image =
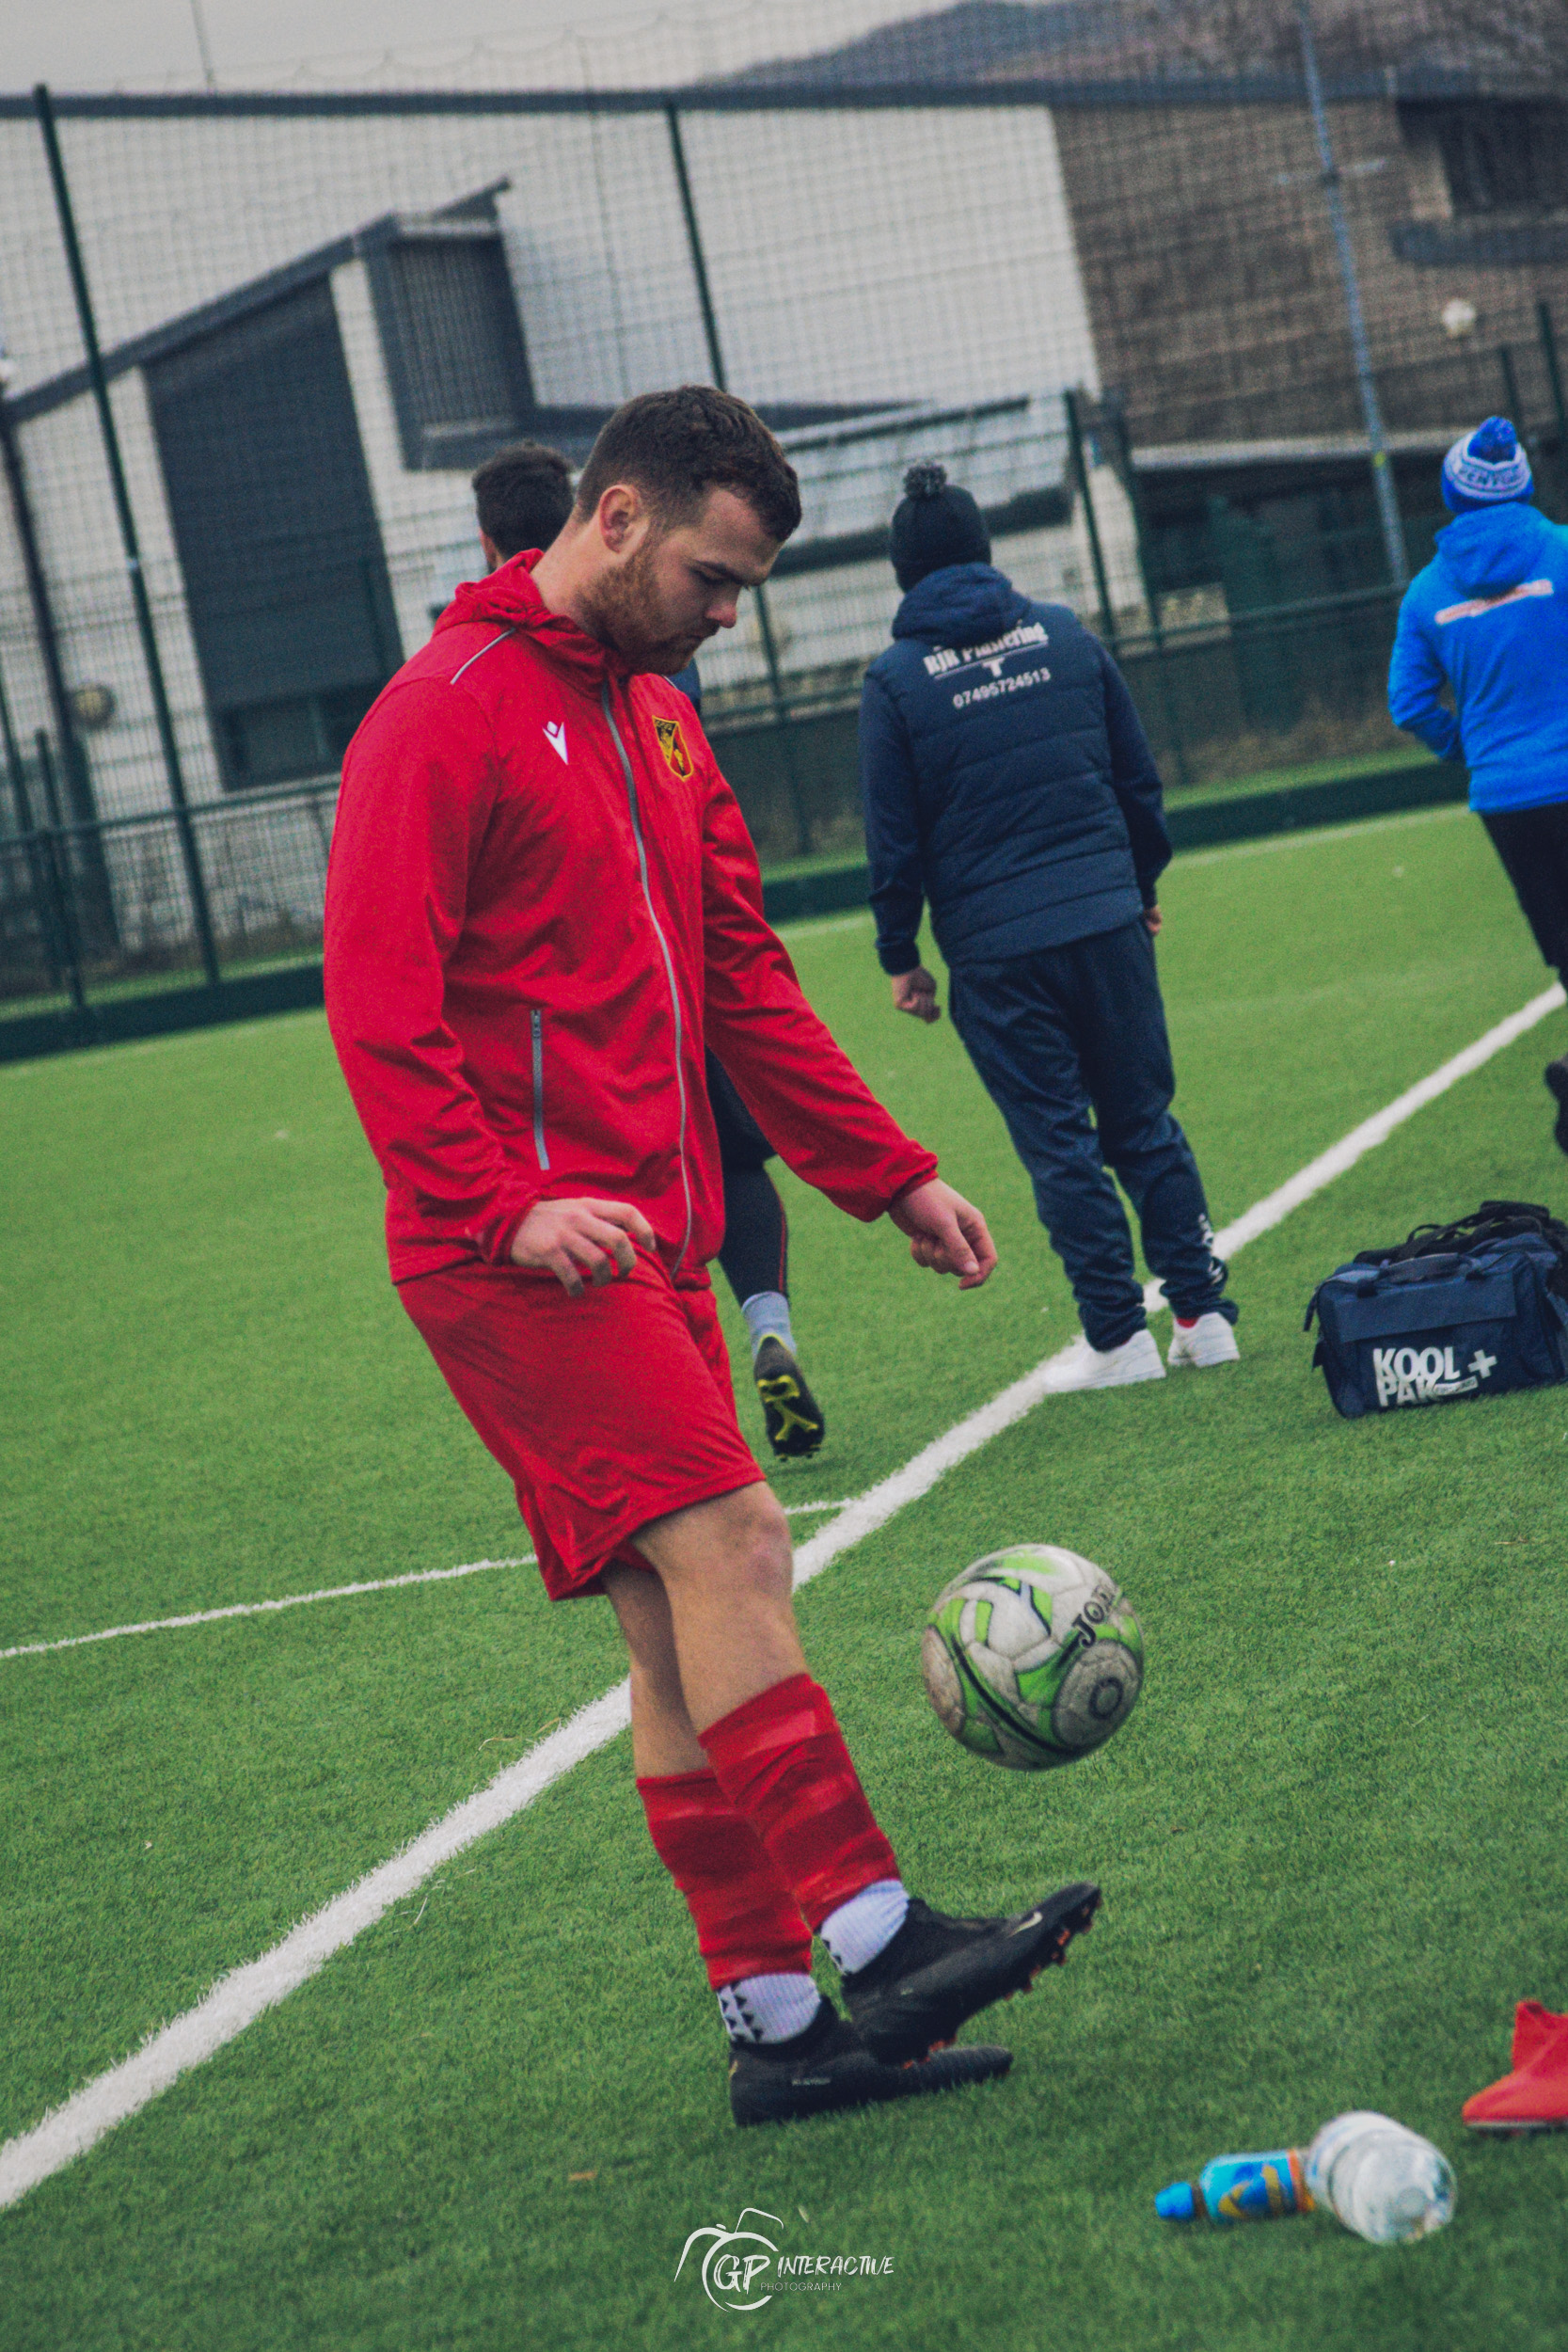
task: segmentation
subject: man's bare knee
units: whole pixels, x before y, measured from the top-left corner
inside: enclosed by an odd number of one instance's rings
[[[770,1598],[788,1595],[792,1581],[792,1549],[787,1520],[771,1489],[759,1483],[652,1523],[638,1534],[637,1545],[671,1591],[689,1579]]]

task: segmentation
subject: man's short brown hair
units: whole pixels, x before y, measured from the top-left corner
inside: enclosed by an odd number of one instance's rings
[[[798,478],[778,440],[746,402],[710,386],[690,385],[638,396],[621,405],[600,431],[578,484],[576,510],[580,518],[593,514],[605,491],[615,483],[628,483],[641,491],[663,521],[687,520],[712,489],[725,487],[745,500],[771,539],[784,542],[800,524],[801,510]]]
[[[483,463],[471,477],[479,527],[505,559],[525,549],[547,548],[558,535],[573,508],[569,461],[561,452],[540,443],[526,441],[501,449]]]

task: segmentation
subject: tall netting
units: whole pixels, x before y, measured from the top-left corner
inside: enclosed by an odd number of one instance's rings
[[[12,1010],[312,961],[339,762],[362,712],[464,579],[482,569],[469,475],[497,448],[532,438],[580,461],[609,410],[640,389],[718,377],[758,405],[792,450],[806,512],[768,591],[705,663],[705,715],[768,863],[857,852],[855,703],[897,604],[885,537],[907,466],[935,456],[981,501],[999,564],[1029,593],[1072,605],[1118,652],[1175,792],[1327,762],[1339,771],[1401,756],[1382,703],[1399,581],[1430,554],[1447,442],[1494,409],[1525,433],[1547,512],[1568,514],[1560,325],[1568,321],[1568,43],[1545,0],[1484,24],[1451,0],[1371,9],[1316,0],[1323,124],[1313,120],[1296,8],[1175,0],[965,0],[895,19],[874,0],[708,10],[605,41],[484,47],[333,89],[313,85],[54,100],[56,175],[35,98],[0,99],[0,324],[6,345],[0,510],[0,988]],[[69,261],[69,206],[103,364],[100,402]],[[1353,338],[1347,253],[1366,326]]]

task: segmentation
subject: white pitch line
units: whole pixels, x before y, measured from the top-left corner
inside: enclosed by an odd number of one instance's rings
[[[248,1603],[231,1605],[154,1620],[122,1625],[77,1636],[17,1645],[0,1651],[0,1660],[43,1654],[154,1631],[186,1628],[243,1616],[272,1613],[309,1604],[430,1582],[461,1579],[488,1570],[534,1565],[533,1554],[513,1559],[484,1560],[446,1568],[409,1573],[388,1579],[361,1581]]]
[[[136,2053],[91,2081],[32,2128],[0,2146],[0,2210],[69,2164],[282,2000],[439,1867],[529,1805],[557,1780],[602,1748],[630,1724],[629,1682],[624,1681],[591,1704],[402,1851],[300,1923],[274,1949],[219,1979],[200,2003],[151,2035]],[[796,1583],[806,1584],[1047,1395],[1069,1389],[1084,1343],[1081,1335],[922,1450],[909,1463],[847,1505],[796,1555]],[[1215,1236],[1220,1254],[1233,1255],[1329,1184],[1429,1103],[1521,1036],[1564,1002],[1563,990],[1554,985],[1349,1134]]]
[[[238,1617],[272,1613],[309,1604],[462,1578],[490,1570],[535,1565],[536,1556],[532,1554],[490,1560],[327,1588],[114,1627],[80,1635],[0,1648],[0,1661],[27,1656],[40,1655],[130,1636],[202,1625]],[[839,1511],[847,1505],[840,1500],[785,1506],[786,1516],[813,1515]]]

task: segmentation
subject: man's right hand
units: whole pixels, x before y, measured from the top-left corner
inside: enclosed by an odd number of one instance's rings
[[[632,1271],[636,1262],[634,1243],[651,1250],[657,1246],[653,1229],[639,1210],[624,1201],[580,1199],[545,1200],[534,1205],[518,1228],[512,1244],[511,1260],[516,1266],[551,1272],[572,1298],[583,1295],[585,1275],[596,1288]]]
[[[921,965],[912,970],[892,977],[892,994],[894,1006],[898,1010],[911,1015],[927,1025],[940,1021],[941,1011],[937,997],[937,984],[933,976]]]

